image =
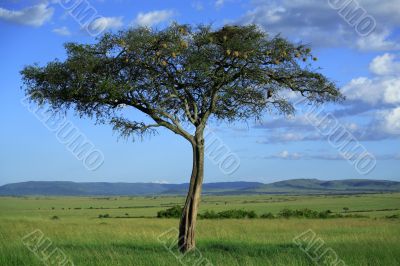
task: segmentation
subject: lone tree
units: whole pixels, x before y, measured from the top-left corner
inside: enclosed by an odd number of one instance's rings
[[[125,137],[155,133],[157,128],[164,127],[183,137],[191,144],[193,151],[193,165],[188,193],[179,225],[179,248],[183,253],[195,248],[195,229],[204,171],[204,139],[203,135],[207,122],[211,119],[231,122],[253,118],[260,119],[263,114],[269,111],[275,111],[282,114],[294,114],[294,106],[288,99],[287,92],[295,93],[312,103],[339,100],[341,95],[335,84],[311,68],[310,61],[315,60],[308,46],[294,44],[279,36],[271,37],[255,26],[225,26],[216,30],[209,26],[195,26],[173,24],[162,30],[154,30],[142,27],[134,28],[114,34],[108,33],[104,35],[94,44],[65,43],[67,58],[64,62],[55,60],[42,67],[35,65],[25,67],[21,72],[28,97],[39,104],[47,104],[54,114],[73,108],[79,116],[94,117],[99,123],[109,123]],[[122,114],[121,109],[131,107],[144,113],[151,122],[130,120]]]

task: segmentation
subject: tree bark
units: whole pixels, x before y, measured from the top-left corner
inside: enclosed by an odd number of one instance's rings
[[[194,136],[194,140],[192,144],[193,152],[193,165],[189,188],[182,214],[179,227],[179,237],[178,241],[179,249],[183,254],[195,248],[195,231],[198,209],[200,199],[204,173],[204,139],[202,133],[198,133]]]

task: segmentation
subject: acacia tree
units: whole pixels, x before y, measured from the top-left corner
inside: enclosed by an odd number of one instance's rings
[[[290,114],[295,111],[292,103],[284,96],[289,92],[296,93],[312,103],[339,100],[341,95],[335,84],[312,68],[310,62],[314,59],[308,46],[294,44],[279,36],[270,37],[263,31],[254,26],[227,26],[217,29],[207,26],[195,26],[173,24],[162,30],[154,30],[142,27],[134,28],[114,34],[106,33],[94,45],[71,43],[65,45],[67,56],[66,61],[55,60],[42,67],[37,65],[27,66],[21,71],[27,94],[31,100],[40,104],[47,104],[55,114],[72,108],[81,116],[94,117],[98,122],[109,123],[124,136],[151,134],[161,126],[186,139],[192,145],[193,155],[193,165],[188,192],[179,227],[179,248],[183,253],[195,248],[195,229],[204,171],[204,140],[203,133],[209,119],[228,121],[246,120],[251,118],[260,119],[266,111],[276,111],[283,114]],[[129,107],[140,111],[150,118],[145,121],[141,120],[129,119],[121,114],[120,109]]]

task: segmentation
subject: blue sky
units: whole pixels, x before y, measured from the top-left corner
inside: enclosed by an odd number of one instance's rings
[[[261,123],[233,124],[211,124],[212,136],[240,160],[239,168],[228,176],[213,158],[206,158],[205,182],[244,180],[266,182],[297,178],[339,179],[352,178],[362,178],[400,180],[400,44],[399,39],[400,27],[399,0],[379,1],[375,0],[351,1],[348,7],[360,11],[360,17],[346,17],[346,9],[331,5],[334,1],[307,0],[287,1],[244,1],[240,0],[176,1],[91,0],[87,2],[98,14],[91,22],[98,29],[114,31],[137,25],[143,25],[161,28],[173,21],[192,24],[211,23],[216,27],[229,23],[242,24],[255,23],[273,35],[279,33],[295,42],[300,40],[311,45],[319,60],[315,63],[325,75],[338,83],[347,99],[344,104],[325,106],[325,112],[330,112],[338,123],[356,139],[358,143],[376,159],[376,166],[365,174],[359,172],[354,163],[341,157],[339,150],[300,112],[291,119],[266,114]],[[6,0],[0,2],[0,66],[1,70],[0,89],[1,103],[0,130],[0,184],[32,180],[58,180],[124,182],[161,182],[178,183],[187,182],[191,168],[191,148],[187,142],[163,129],[157,136],[134,142],[120,139],[108,125],[95,125],[90,119],[79,119],[68,112],[67,119],[73,123],[104,155],[104,163],[94,171],[89,170],[34,116],[21,102],[24,96],[19,71],[26,65],[34,63],[42,65],[55,58],[64,59],[63,43],[72,41],[88,43],[94,41],[76,17],[63,7],[67,2],[72,3],[78,1],[28,1]],[[374,27],[362,29],[363,18],[365,23],[372,22]]]

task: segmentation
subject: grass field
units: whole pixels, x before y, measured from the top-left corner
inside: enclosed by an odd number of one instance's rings
[[[198,220],[197,247],[199,252],[189,256],[200,255],[215,265],[316,265],[309,256],[293,242],[293,238],[310,229],[323,241],[325,248],[331,248],[346,265],[400,265],[400,218],[389,219],[385,216],[400,214],[400,194],[316,196],[272,196],[268,195],[252,196],[207,196],[203,198],[200,211],[211,210],[220,211],[230,209],[254,210],[258,214],[269,212],[276,213],[285,208],[295,209],[308,208],[320,211],[328,209],[335,213],[355,213],[368,216],[364,218],[306,219],[293,218],[289,219],[254,219]],[[178,260],[159,240],[159,236],[178,225],[178,219],[155,219],[157,211],[182,203],[184,199],[179,197],[3,197],[0,200],[0,265],[45,265],[38,256],[24,245],[23,237],[38,229],[51,241],[51,245],[63,251],[75,265],[180,265],[180,261],[187,265],[193,265],[189,257]],[[108,214],[114,218],[98,219],[99,214]],[[320,259],[319,265],[329,265]],[[60,219],[50,219],[55,215]]]

